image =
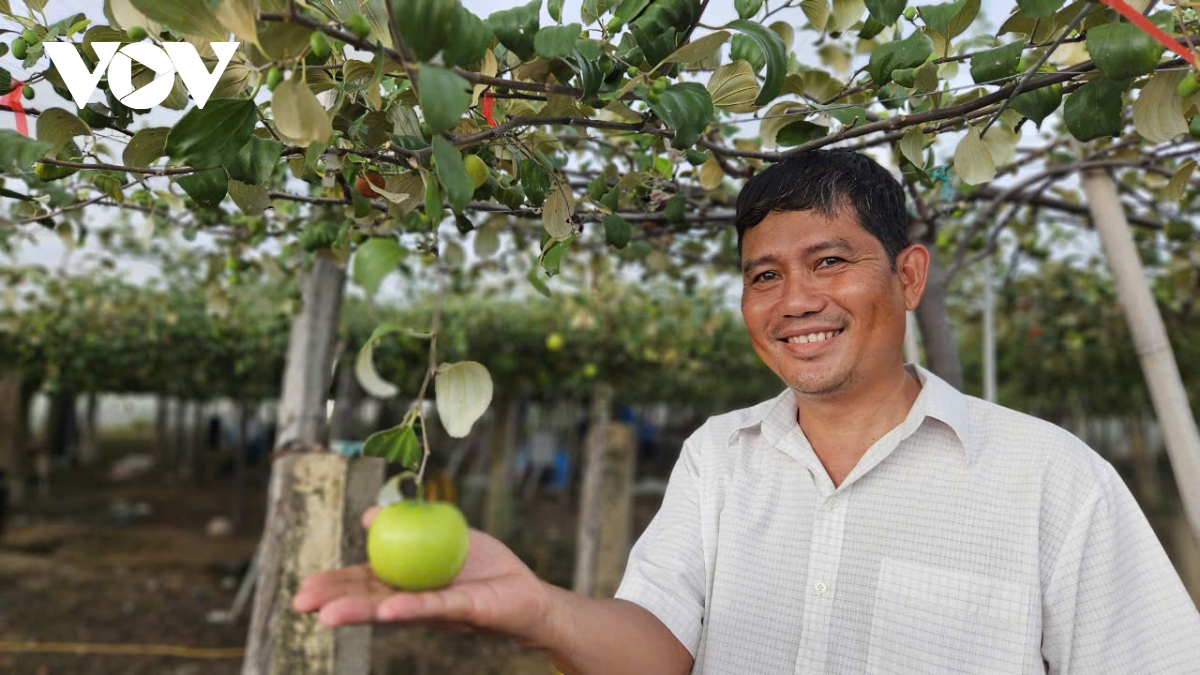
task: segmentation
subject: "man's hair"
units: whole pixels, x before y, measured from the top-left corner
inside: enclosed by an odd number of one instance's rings
[[[867,156],[845,149],[811,150],[790,156],[772,165],[746,182],[737,199],[735,222],[739,252],[746,231],[757,225],[772,212],[814,211],[826,217],[832,217],[847,207],[852,209],[860,225],[881,242],[894,269],[897,254],[909,246],[908,221],[903,188],[889,172]]]

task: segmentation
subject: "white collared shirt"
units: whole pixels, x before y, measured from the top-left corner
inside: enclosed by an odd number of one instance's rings
[[[661,508],[633,548],[617,598],[633,601],[656,615],[696,658],[693,673],[875,675],[967,674],[1012,675],[1036,673],[1194,675],[1200,672],[1200,615],[1135,500],[1111,465],[1067,431],[1041,420],[962,394],[923,368],[908,366],[924,385],[905,421],[878,440],[836,490],[798,424],[792,390],[753,407],[712,417],[686,441],[671,476]]]

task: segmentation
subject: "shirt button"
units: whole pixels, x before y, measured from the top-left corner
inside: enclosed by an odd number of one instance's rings
[[[840,503],[839,497],[835,496],[831,496],[826,503],[826,508],[831,511],[835,510],[839,507]]]
[[[820,581],[813,586],[818,595],[823,595],[828,589],[827,583]]]

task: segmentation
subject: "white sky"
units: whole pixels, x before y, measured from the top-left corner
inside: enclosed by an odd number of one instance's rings
[[[37,263],[52,267],[69,265],[72,269],[93,264],[103,251],[98,242],[90,241],[85,247],[72,253],[56,235],[34,224],[29,231],[33,233],[33,241],[21,246],[15,260],[8,262],[19,264]],[[48,18],[53,22],[75,12],[83,12],[96,23],[106,23],[103,13],[103,0],[48,0],[47,9]],[[707,25],[720,25],[738,17],[730,0],[712,0],[702,19]],[[47,83],[36,85],[37,97],[30,105],[41,109],[58,106],[73,110],[73,103],[57,96]],[[1015,0],[987,0],[983,10],[988,25],[994,27],[1010,12],[1015,4]],[[497,9],[524,4],[515,0],[464,0],[464,5],[483,18]],[[120,260],[119,264],[132,280],[141,280],[156,273],[153,266],[140,261]],[[168,125],[181,113],[159,108],[149,115],[138,117],[137,126]],[[813,63],[820,62],[812,46],[812,32],[797,32],[797,48],[800,59]],[[93,229],[116,217],[116,209],[90,207],[87,212],[89,226]],[[805,19],[798,7],[780,12],[771,20],[785,20],[797,25],[805,23]],[[564,23],[579,21],[580,0],[567,0],[563,12]],[[0,60],[0,64],[19,78],[27,74],[11,54]],[[381,293],[384,297],[400,293],[399,281],[394,274],[386,283]],[[0,128],[14,128],[14,117],[4,111],[0,116]],[[213,238],[202,234],[190,246],[213,247]],[[13,9],[23,8],[23,0],[12,0]],[[552,22],[543,7],[543,26]],[[11,28],[14,24],[0,19],[0,27]],[[743,125],[750,132],[754,126]],[[38,66],[45,68],[44,59]],[[30,118],[31,127],[37,123]],[[119,155],[120,144],[116,146]],[[914,4],[934,4],[922,2]]]

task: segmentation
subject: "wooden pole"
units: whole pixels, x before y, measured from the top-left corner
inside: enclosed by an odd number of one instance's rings
[[[301,280],[304,308],[293,320],[278,416],[279,422],[274,463],[269,481],[267,519],[260,547],[260,559],[243,675],[287,674],[292,675],[367,675],[369,668],[369,626],[342,627],[331,631],[320,627],[315,615],[294,613],[290,607],[291,598],[303,577],[320,570],[361,562],[365,553],[357,518],[373,500],[382,482],[383,462],[376,458],[357,458],[350,460],[327,451],[327,404],[335,339],[346,272],[329,259],[318,255],[311,271]]]
[[[1162,319],[1149,285],[1114,181],[1107,171],[1086,172],[1083,182],[1089,208],[1115,281],[1119,299],[1123,307],[1155,411],[1161,425],[1168,455],[1194,539],[1200,543],[1200,432],[1197,428]]]
[[[21,377],[7,376],[0,380],[0,472],[4,475],[5,485],[0,487],[7,489],[7,502],[12,505],[23,505],[28,476],[28,458],[25,453],[23,434],[23,424],[20,418],[23,408],[21,401],[23,390]]]
[[[489,455],[489,470],[488,485],[483,517],[484,530],[501,541],[506,541],[511,533],[513,502],[513,487],[510,476],[515,452],[520,415],[520,401],[513,399],[503,399],[497,402],[496,411],[496,430]]]
[[[576,556],[574,573],[573,590],[582,595],[591,596],[594,589],[600,524],[602,512],[601,491],[603,480],[604,463],[614,391],[612,387],[603,383],[596,383],[593,388],[589,429],[585,443],[582,488],[577,530]]]
[[[611,422],[607,426],[608,431],[601,475],[599,525],[597,531],[595,574],[591,592],[597,597],[614,597],[624,573],[632,541],[637,444],[635,428],[627,423]]]

